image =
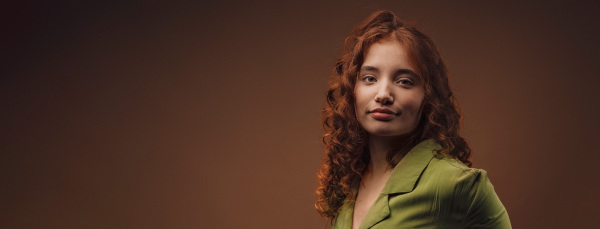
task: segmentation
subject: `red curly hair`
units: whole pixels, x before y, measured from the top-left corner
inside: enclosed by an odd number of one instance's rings
[[[420,122],[405,144],[403,149],[388,154],[386,158],[389,164],[393,167],[399,163],[400,156],[423,140],[433,139],[443,147],[438,153],[458,159],[468,166],[471,166],[470,158],[471,150],[467,142],[459,133],[461,122],[461,112],[457,102],[449,86],[447,70],[433,41],[415,26],[401,20],[390,11],[377,11],[356,27],[346,39],[342,55],[336,63],[328,88],[325,107],[322,112],[322,119],[324,131],[323,140],[325,147],[325,154],[318,176],[320,184],[316,190],[317,198],[315,206],[320,215],[330,220],[335,219],[346,198],[351,192],[352,183],[361,177],[370,160],[367,144],[368,140],[366,132],[360,125],[355,114],[354,86],[366,52],[371,45],[382,40],[391,39],[397,40],[406,48],[410,63],[424,86],[425,94]]]

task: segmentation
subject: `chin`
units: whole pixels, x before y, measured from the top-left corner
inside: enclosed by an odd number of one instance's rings
[[[375,136],[388,137],[405,135],[409,132],[405,132],[396,130],[385,130],[378,129],[380,130],[373,130],[371,131],[367,130],[368,133]]]
[[[363,128],[367,133],[371,135],[383,137],[404,136],[411,133],[417,126],[410,126],[405,123],[389,122],[373,121],[371,122],[366,122],[360,123]]]

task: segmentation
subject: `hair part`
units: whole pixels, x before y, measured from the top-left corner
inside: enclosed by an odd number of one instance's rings
[[[344,48],[341,56],[336,63],[328,87],[325,107],[321,114],[324,133],[322,140],[325,145],[324,159],[318,174],[319,186],[316,190],[317,198],[315,206],[319,214],[327,219],[334,220],[348,195],[352,192],[352,184],[361,177],[370,161],[367,132],[360,126],[355,113],[355,104],[354,89],[359,71],[369,48],[372,44],[388,39],[397,40],[406,48],[410,63],[413,67],[424,87],[425,93],[420,121],[402,148],[385,156],[392,168],[398,164],[402,154],[407,152],[420,142],[432,138],[443,147],[438,153],[457,159],[471,167],[470,157],[471,149],[459,132],[461,121],[461,113],[456,100],[449,86],[447,70],[437,48],[432,40],[414,25],[401,20],[390,11],[377,11],[355,27],[345,40]]]

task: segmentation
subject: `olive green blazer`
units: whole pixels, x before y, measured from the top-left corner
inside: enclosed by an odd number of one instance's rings
[[[509,217],[487,176],[486,171],[467,167],[459,161],[436,153],[441,147],[431,139],[420,143],[407,154],[393,170],[389,179],[376,200],[366,214],[360,226],[361,229],[371,228],[375,229],[404,228],[511,228]],[[348,229],[352,228],[353,204],[357,191],[355,187],[353,193],[348,197],[333,224],[332,229]]]

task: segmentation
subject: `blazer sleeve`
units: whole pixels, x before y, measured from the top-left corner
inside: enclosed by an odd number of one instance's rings
[[[471,202],[464,220],[463,221],[463,228],[497,228],[502,229],[507,228],[511,228],[509,217],[506,210],[494,190],[493,186],[489,180],[486,171],[479,169],[474,173],[474,178],[470,188],[467,188],[467,199],[472,201]]]

